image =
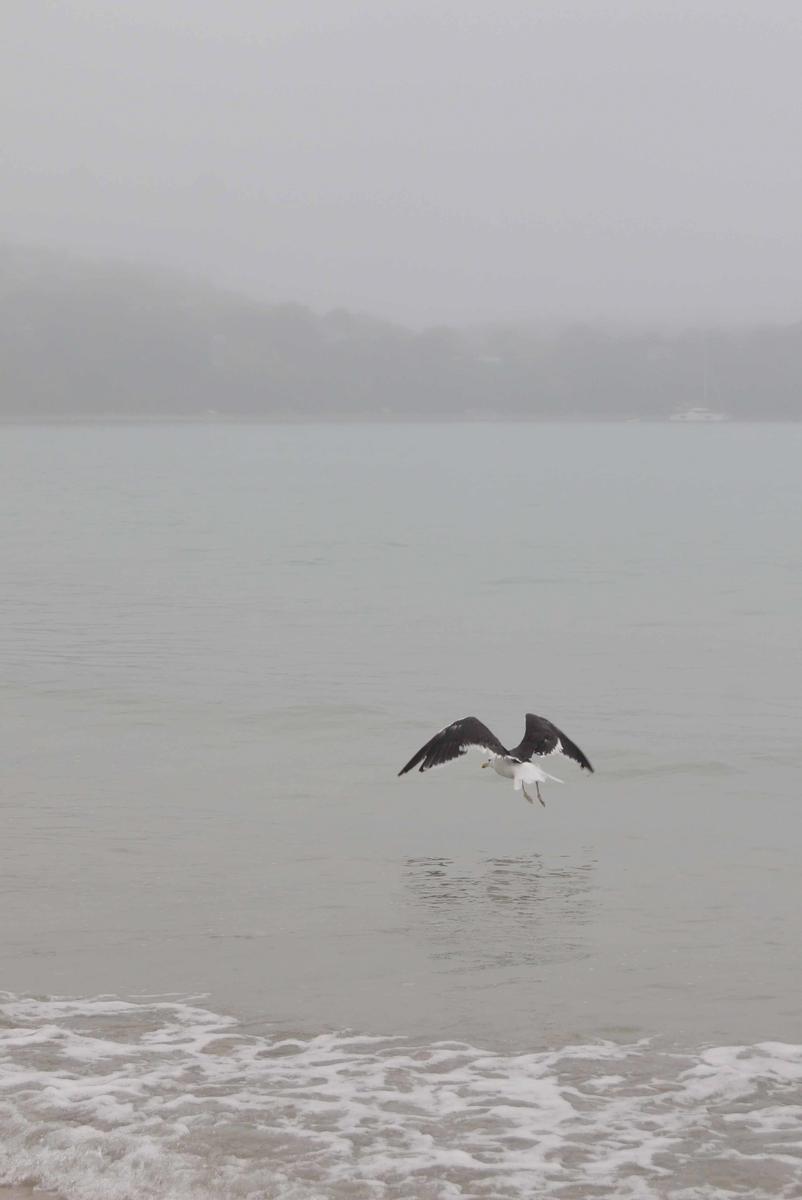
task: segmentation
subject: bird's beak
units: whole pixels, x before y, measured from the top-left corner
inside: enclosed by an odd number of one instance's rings
[[[489,766],[490,765],[487,761],[483,761],[485,762],[482,762],[481,766],[483,769]]]

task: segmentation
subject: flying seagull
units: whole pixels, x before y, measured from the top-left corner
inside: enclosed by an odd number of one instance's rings
[[[401,770],[398,775],[403,775],[418,765],[419,772],[444,765],[475,748],[491,756],[480,766],[491,767],[502,777],[512,779],[515,791],[522,790],[525,797],[531,804],[535,800],[529,789],[533,783],[538,801],[545,807],[539,785],[547,780],[564,782],[543,770],[534,760],[561,753],[592,773],[594,768],[581,749],[548,719],[528,712],[524,737],[518,746],[510,750],[506,749],[492,732],[475,717],[467,717],[450,724],[439,732],[417,752]]]

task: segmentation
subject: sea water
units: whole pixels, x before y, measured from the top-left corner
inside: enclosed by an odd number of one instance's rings
[[[798,1196],[802,1187],[802,953],[800,766],[802,428],[796,426],[230,425],[0,428],[2,786],[0,817],[0,1182],[37,1185],[77,1199],[251,1198],[674,1197]],[[520,740],[526,710],[549,715],[588,753],[594,776],[561,762],[544,810],[528,805],[472,755],[442,771],[396,778],[398,769],[439,726],[476,714],[510,745]]]

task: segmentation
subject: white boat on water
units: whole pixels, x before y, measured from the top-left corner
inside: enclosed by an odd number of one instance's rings
[[[727,420],[727,414],[719,412],[715,412],[703,407],[695,407],[684,411],[672,414],[669,419],[675,422],[721,422]]]
[[[674,422],[693,423],[719,423],[728,420],[728,414],[720,411],[711,410],[707,405],[711,398],[711,391],[715,396],[717,389],[711,389],[711,374],[709,358],[709,347],[706,343],[704,349],[702,391],[700,398],[705,402],[701,405],[677,412],[670,415],[669,419]]]

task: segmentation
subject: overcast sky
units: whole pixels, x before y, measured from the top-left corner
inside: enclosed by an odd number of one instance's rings
[[[297,300],[321,309],[339,305],[414,322],[563,318],[685,322],[802,319],[802,2],[798,0],[4,0],[0,98],[0,210],[4,238],[179,267],[274,300]]]

